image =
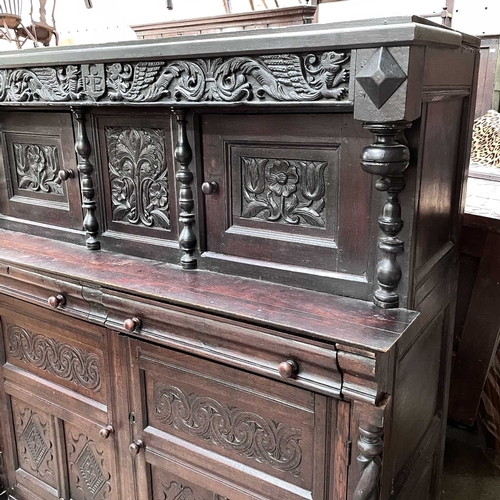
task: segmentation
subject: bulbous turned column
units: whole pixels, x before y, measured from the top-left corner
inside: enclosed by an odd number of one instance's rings
[[[374,183],[377,190],[388,194],[378,221],[379,226],[382,233],[378,241],[378,248],[382,253],[382,257],[376,268],[376,279],[377,283],[373,296],[373,302],[378,306],[384,308],[399,308],[399,297],[396,291],[402,275],[400,266],[397,260],[397,255],[404,252],[404,242],[397,236],[403,227],[403,221],[401,217],[401,207],[398,196],[405,186],[405,182],[403,174],[409,165],[410,153],[408,147],[397,140],[397,135],[410,126],[410,122],[394,122],[392,123],[366,123],[362,125],[376,135],[376,141],[363,149],[361,157],[361,165],[364,171],[381,177]]]
[[[179,198],[179,209],[180,207],[179,221],[183,226],[182,230],[179,237],[179,246],[183,253],[181,260],[182,269],[197,269],[197,260],[194,255],[197,244],[197,239],[193,227],[195,223],[194,204],[192,185],[194,178],[193,174],[189,167],[193,157],[192,151],[187,137],[186,126],[186,112],[182,109],[173,109],[178,126],[178,135],[174,155],[179,167],[176,174],[176,180],[180,183]]]
[[[99,224],[96,215],[97,205],[95,199],[95,190],[92,176],[94,167],[90,160],[91,152],[91,146],[86,132],[85,121],[86,121],[84,109],[77,108],[72,110],[76,119],[77,129],[75,144],[75,150],[78,156],[78,170],[81,174],[81,191],[83,200],[82,205],[85,214],[83,225],[87,234],[86,247],[91,250],[100,250],[100,243],[97,238],[99,231]]]
[[[381,456],[383,449],[383,442],[382,437],[384,429],[364,423],[360,423],[359,428],[359,437],[357,443],[359,454],[357,458],[358,467],[360,472],[360,477],[353,494],[353,500],[379,500],[379,489],[382,464]]]

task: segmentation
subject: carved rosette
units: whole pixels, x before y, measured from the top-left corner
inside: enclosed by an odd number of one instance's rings
[[[12,357],[53,374],[62,379],[96,392],[100,392],[101,384],[99,361],[97,354],[87,352],[70,345],[55,340],[40,334],[35,334],[16,325],[7,325],[7,335],[9,347],[9,355]]]
[[[29,144],[23,143],[13,143],[15,165],[17,177],[17,184],[19,189],[28,191],[59,195],[63,195],[63,188],[60,180],[58,176],[59,166],[59,160],[57,147],[52,145]]]
[[[383,442],[382,437],[383,433],[383,429],[369,424],[360,423],[359,430],[359,438],[357,444],[359,454],[357,458],[358,467],[361,475],[353,495],[353,500],[379,500],[379,488],[382,465],[381,455],[383,450]]]
[[[295,476],[299,476],[302,459],[302,450],[300,444],[301,432],[299,428],[291,427],[266,419],[258,414],[231,407],[212,398],[185,392],[180,388],[156,382],[154,386],[153,401],[155,410],[154,418],[189,435],[203,439],[230,451],[268,465],[278,470],[289,472]]]
[[[376,271],[377,286],[373,295],[373,301],[377,306],[385,308],[399,308],[399,296],[396,291],[402,275],[401,269],[396,256],[404,251],[404,242],[397,236],[403,226],[403,221],[401,217],[401,207],[398,196],[405,186],[405,182],[403,174],[409,164],[410,152],[404,141],[402,131],[411,125],[407,122],[397,122],[393,123],[367,123],[363,126],[376,135],[376,142],[364,148],[361,157],[361,165],[363,170],[373,175],[381,176],[376,182],[375,186],[377,190],[388,193],[378,221],[382,234],[378,241],[378,248],[382,253],[382,257],[377,266]]]
[[[321,228],[325,228],[325,170],[328,162],[320,162],[297,160],[241,157],[242,185],[242,218],[255,218],[267,221]]]
[[[162,130],[151,129],[116,127],[106,127],[105,132],[109,163],[108,163],[112,205],[112,217],[113,221],[125,222],[129,224],[170,229],[169,199],[167,171],[164,140]]]
[[[35,102],[109,102],[164,102],[168,103],[225,102],[309,102],[314,101],[333,102],[346,100],[348,91],[350,52],[327,51],[319,53],[279,54],[162,61],[145,61],[134,63],[89,64],[0,70],[0,102],[30,103]]]

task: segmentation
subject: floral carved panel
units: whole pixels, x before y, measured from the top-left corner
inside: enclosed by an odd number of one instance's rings
[[[75,500],[103,500],[111,497],[111,477],[107,469],[107,463],[104,450],[101,445],[96,443],[85,434],[78,429],[66,425],[66,443],[70,476],[71,497]]]
[[[120,127],[106,127],[105,132],[108,155],[108,165],[111,190],[112,216],[113,221],[148,227],[170,229],[169,193],[168,188],[168,169],[166,161],[164,138],[164,132],[159,129]]]
[[[21,190],[43,193],[48,193],[62,196],[64,193],[58,174],[60,168],[58,150],[56,146],[52,145],[46,145],[19,143],[13,143],[13,147],[15,168],[16,172],[18,189]]]
[[[99,359],[97,355],[40,334],[35,334],[21,327],[12,324],[7,326],[8,351],[10,356],[55,375],[60,378],[96,392],[100,392],[101,382]]]
[[[271,222],[276,222],[284,224],[301,225],[306,227],[325,228],[326,224],[325,197],[325,173],[328,163],[323,161],[313,161],[281,159],[255,158],[241,156],[242,195],[241,218],[255,218]]]
[[[292,427],[267,419],[256,413],[241,410],[237,407],[227,405],[212,398],[187,392],[177,387],[155,382],[153,392],[154,418],[182,432],[212,443],[225,449],[280,470],[299,476],[303,453],[300,445],[302,432],[300,428]]]
[[[12,399],[13,420],[16,436],[19,466],[28,473],[52,487],[56,487],[56,467],[54,461],[54,439],[51,424],[50,416],[25,404],[24,402]]]

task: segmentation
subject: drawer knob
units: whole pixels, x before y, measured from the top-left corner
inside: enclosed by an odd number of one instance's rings
[[[58,172],[58,176],[61,181],[66,181],[71,178],[74,178],[74,172],[71,170],[61,170]]]
[[[129,449],[130,453],[135,456],[136,455],[138,455],[140,451],[144,446],[144,445],[143,441],[139,439],[134,442],[130,444]]]
[[[110,435],[114,433],[114,429],[112,425],[107,425],[107,426],[102,428],[99,432],[99,436],[103,439],[107,439],[111,436]]]
[[[219,186],[217,182],[215,181],[212,181],[208,182],[203,182],[202,187],[201,185],[202,192],[206,195],[210,195],[218,192],[219,190]]]
[[[133,332],[140,328],[142,326],[142,322],[139,318],[135,317],[131,318],[128,318],[124,321],[123,325],[125,330],[129,332]]]
[[[66,302],[64,295],[60,294],[57,295],[48,297],[48,302],[49,306],[55,309],[59,307],[59,306],[63,306]]]
[[[280,375],[284,378],[290,378],[295,375],[298,371],[298,364],[293,360],[288,360],[280,363],[278,368]]]

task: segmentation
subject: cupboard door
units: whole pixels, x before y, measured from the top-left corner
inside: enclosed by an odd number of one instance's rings
[[[49,227],[52,231],[65,229],[71,232],[82,230],[83,220],[79,179],[74,143],[71,113],[49,113],[10,112],[2,115],[0,123],[2,147],[3,153],[0,157],[0,221],[3,226],[16,229],[29,226],[31,234],[46,235]],[[67,172],[67,180],[60,180],[59,171]]]
[[[66,317],[61,314],[0,297],[1,306],[2,374],[0,388],[3,424],[1,429],[3,438],[8,485],[17,499],[106,500],[118,499],[115,448],[115,430],[112,425],[113,417],[113,395],[109,390],[110,364],[108,360],[108,330]]]
[[[250,499],[287,500],[336,498],[328,495],[325,483],[330,460],[329,449],[336,432],[337,402],[324,396],[212,362],[130,339],[132,411],[134,415],[133,438],[130,449],[136,470],[140,499],[175,498],[183,493],[187,498],[208,499]]]
[[[370,140],[367,133],[348,114],[323,115],[284,115],[206,115],[203,119],[203,174],[205,182],[217,183],[218,190],[205,195],[206,225],[206,250],[203,254],[209,268],[240,274],[332,292],[346,292],[346,286],[353,286],[353,296],[365,294],[369,247],[359,243],[369,241],[370,225],[370,181],[358,166],[360,150]],[[335,280],[343,280],[341,288],[335,290]]]

